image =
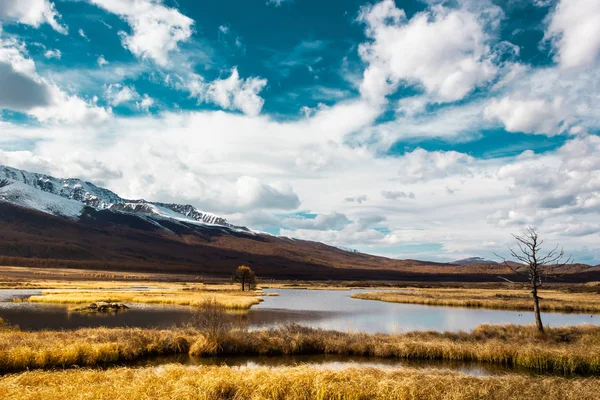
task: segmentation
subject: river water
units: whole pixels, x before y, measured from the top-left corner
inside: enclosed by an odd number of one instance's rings
[[[255,306],[247,313],[228,316],[232,321],[246,325],[251,329],[296,323],[316,328],[330,329],[348,332],[386,333],[397,333],[416,330],[457,331],[472,329],[480,324],[534,324],[534,317],[532,312],[401,304],[367,300],[352,299],[350,294],[371,291],[363,289],[342,291],[337,290],[267,289],[266,292],[275,292],[280,296],[265,296],[263,302]],[[22,330],[67,329],[104,326],[111,327],[124,327],[165,328],[188,323],[193,312],[190,307],[130,304],[131,309],[112,314],[92,314],[69,312],[67,305],[60,305],[22,302],[18,303],[12,302],[12,298],[24,298],[41,292],[31,290],[0,290],[0,317],[10,324],[19,326]],[[545,325],[554,326],[585,324],[600,324],[600,315],[553,313],[544,313],[542,317]]]

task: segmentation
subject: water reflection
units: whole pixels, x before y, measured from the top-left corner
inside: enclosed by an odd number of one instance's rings
[[[478,376],[503,375],[514,373],[521,373],[534,374],[534,372],[489,365],[479,364],[474,362],[407,360],[384,359],[380,358],[333,355],[268,356],[230,356],[208,357],[195,357],[183,354],[169,356],[157,357],[134,363],[135,366],[155,366],[173,363],[198,366],[226,366],[243,368],[276,367],[298,366],[310,364],[311,367],[338,370],[355,367],[369,367],[390,370],[405,367],[424,369],[441,369],[457,371],[463,374]]]
[[[326,290],[277,289],[266,292],[279,292],[279,296],[265,296],[263,302],[253,307],[247,314],[229,315],[230,321],[236,324],[246,325],[251,329],[274,326],[293,322],[312,327],[344,331],[376,333],[392,333],[416,330],[456,331],[469,330],[481,324],[534,324],[533,312],[492,310],[400,304],[354,299],[350,297],[352,293],[364,292],[366,290],[354,290],[348,291]],[[74,329],[84,327],[122,327],[165,328],[188,323],[193,312],[192,308],[186,307],[131,304],[131,309],[112,314],[87,314],[68,312],[68,306],[36,303],[11,303],[10,298],[38,294],[0,290],[0,318],[25,330],[58,329]],[[544,323],[550,326],[572,325],[585,323],[600,324],[600,317],[592,317],[588,314],[543,313]]]

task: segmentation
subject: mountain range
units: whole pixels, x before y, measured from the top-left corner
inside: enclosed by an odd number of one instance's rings
[[[73,178],[58,178],[0,165],[0,265],[85,268],[101,270],[142,271],[175,274],[179,273],[228,277],[237,266],[243,263],[251,265],[259,277],[279,279],[304,279],[440,281],[498,281],[500,276],[512,277],[512,271],[500,264],[492,264],[486,260],[476,257],[449,263],[439,263],[415,260],[397,260],[346,250],[320,243],[270,235],[232,224],[222,217],[189,205],[125,199],[113,192],[89,182]],[[600,280],[600,268],[579,264],[565,279],[570,281]]]

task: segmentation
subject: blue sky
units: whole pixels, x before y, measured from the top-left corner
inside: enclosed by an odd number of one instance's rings
[[[37,172],[84,178],[110,188],[125,197],[189,203],[258,230],[394,257],[449,260],[470,256],[490,256],[510,245],[510,234],[533,224],[551,242],[559,242],[581,262],[600,263],[600,164],[598,160],[600,121],[600,7],[596,0],[439,0],[405,1],[227,0],[219,1],[163,0],[1,0],[0,7],[0,163]]]

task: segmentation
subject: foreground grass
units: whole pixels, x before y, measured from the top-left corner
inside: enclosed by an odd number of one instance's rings
[[[528,290],[524,289],[445,289],[441,288],[431,289],[414,288],[404,292],[370,292],[354,294],[350,296],[357,299],[376,300],[395,303],[420,304],[429,305],[519,310],[531,310],[533,306],[531,296]],[[570,293],[557,290],[540,290],[540,306],[543,311],[570,312],[581,312],[600,313],[600,295],[596,293]]]
[[[246,292],[221,290],[217,291],[201,290],[168,290],[138,291],[91,291],[79,290],[77,291],[45,292],[40,296],[31,296],[27,301],[42,303],[81,304],[97,302],[139,303],[152,304],[161,304],[191,306],[197,306],[208,300],[214,299],[220,304],[231,310],[245,310],[263,300],[254,292]]]
[[[174,399],[182,400],[253,399],[331,400],[336,399],[422,399],[547,399],[596,399],[600,390],[600,380],[596,378],[572,379],[553,377],[530,377],[514,375],[487,377],[465,376],[447,371],[424,371],[406,368],[390,371],[384,371],[372,368],[354,368],[336,371],[313,368],[307,366],[276,368],[241,369],[228,367],[189,367],[173,365],[135,369],[127,368],[116,368],[108,370],[78,370],[47,372],[41,371],[29,372],[0,378],[0,398],[7,400],[27,400],[32,399],[61,400],[70,398],[124,400]]]
[[[154,330],[150,329],[111,329],[101,328],[64,331],[23,332],[16,330],[0,330],[0,372],[18,371],[26,369],[84,366],[94,366],[139,360],[151,356],[188,353],[195,356],[234,355],[317,355],[323,354],[380,357],[402,359],[474,361],[511,367],[520,367],[545,372],[564,374],[600,374],[600,327],[588,326],[549,329],[544,337],[537,336],[534,326],[495,326],[483,325],[468,333],[415,332],[395,335],[379,334],[357,334],[318,330],[297,326],[255,331],[234,330],[218,336],[210,336],[193,329]]]

